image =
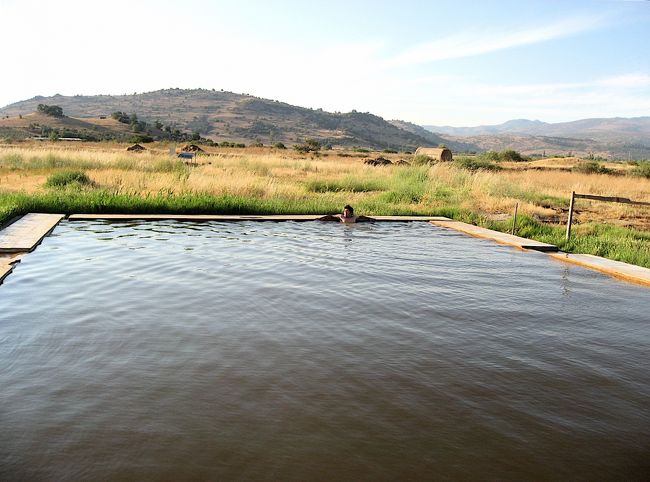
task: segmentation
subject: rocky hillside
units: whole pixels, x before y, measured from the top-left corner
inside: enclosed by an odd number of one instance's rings
[[[301,142],[306,138],[315,138],[323,143],[335,146],[411,150],[421,146],[434,146],[444,142],[453,149],[454,143],[438,136],[422,135],[396,126],[373,114],[356,112],[344,113],[333,113],[290,105],[282,102],[229,92],[200,89],[191,90],[177,89],[168,89],[147,93],[128,95],[67,96],[37,97],[0,108],[0,116],[16,117],[33,113],[39,104],[56,105],[62,107],[65,115],[79,119],[109,117],[114,112],[136,113],[139,118],[151,123],[159,122],[174,129],[197,132],[202,136],[218,141],[251,142],[257,141],[266,144],[281,142],[288,144]]]

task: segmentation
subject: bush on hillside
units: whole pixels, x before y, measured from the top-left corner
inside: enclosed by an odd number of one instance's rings
[[[454,160],[454,165],[460,168],[472,171],[484,170],[491,171],[498,171],[502,169],[500,166],[488,160],[478,158],[470,157],[461,157]]]
[[[644,177],[650,180],[650,160],[645,161],[638,161],[636,167],[631,171],[631,175],[640,177]]]
[[[602,165],[596,161],[585,161],[577,163],[572,170],[575,172],[586,174],[608,174],[612,172],[611,170]]]
[[[38,104],[37,108],[38,112],[42,113],[49,116],[54,117],[60,118],[64,117],[63,110],[60,106],[54,105]]]

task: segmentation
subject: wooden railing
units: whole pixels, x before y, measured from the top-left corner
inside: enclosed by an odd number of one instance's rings
[[[574,206],[575,199],[587,199],[608,202],[612,202],[636,205],[650,206],[650,202],[634,201],[628,198],[618,197],[613,197],[585,194],[579,194],[572,191],[570,202],[566,233],[566,241],[570,240]]]

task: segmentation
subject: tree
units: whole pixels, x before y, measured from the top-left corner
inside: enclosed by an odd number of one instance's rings
[[[44,104],[38,104],[37,108],[38,112],[39,112],[52,117],[56,117],[60,118],[64,117],[63,110],[60,106],[53,105],[51,106]]]
[[[154,126],[155,124],[156,129],[161,130],[163,129],[163,123],[158,120],[156,120]]]

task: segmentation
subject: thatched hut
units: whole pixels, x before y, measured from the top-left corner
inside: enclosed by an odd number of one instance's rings
[[[425,155],[435,160],[448,162],[453,160],[453,156],[451,151],[447,148],[437,148],[419,147],[415,152],[416,155]]]
[[[200,147],[194,144],[187,144],[183,146],[182,146],[180,150],[182,152],[189,152],[200,153],[205,152]]]

